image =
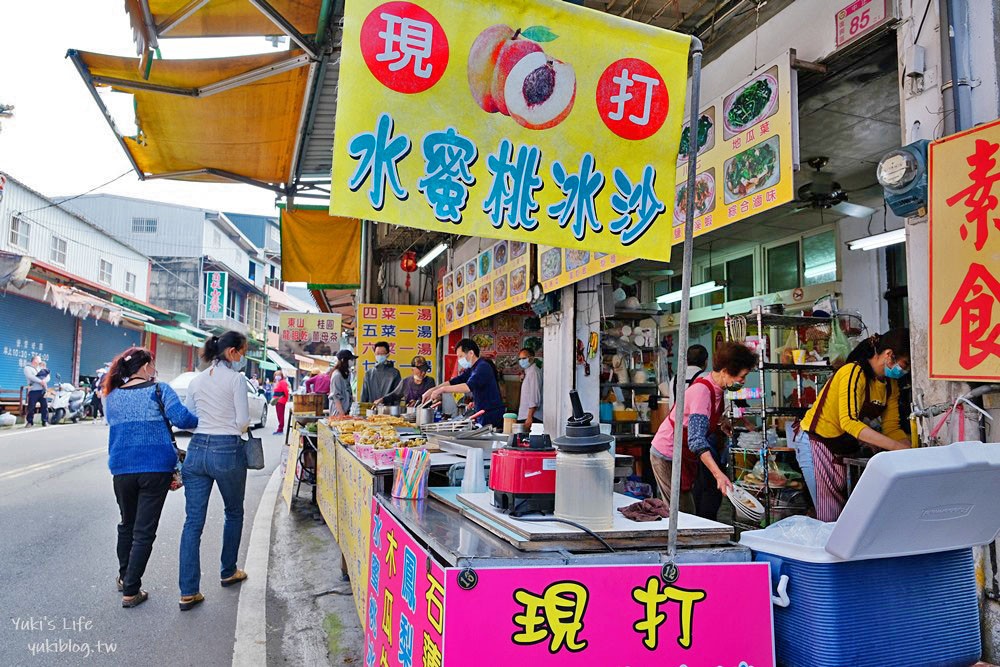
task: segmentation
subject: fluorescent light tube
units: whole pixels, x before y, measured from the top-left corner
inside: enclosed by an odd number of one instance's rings
[[[690,290],[690,294],[691,298],[710,293],[724,289],[724,285],[717,284],[714,280],[692,286]],[[679,290],[661,296],[657,298],[657,302],[663,304],[669,304],[675,302],[680,301],[683,293]]]
[[[448,247],[446,243],[442,242],[427,253],[417,262],[417,268],[423,268],[430,264],[432,261],[445,251]]]
[[[906,236],[905,229],[900,229],[891,231],[848,242],[849,249],[854,250],[871,250],[905,242]]]

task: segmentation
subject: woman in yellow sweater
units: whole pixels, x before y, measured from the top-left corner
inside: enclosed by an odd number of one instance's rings
[[[848,361],[827,383],[801,422],[801,429],[809,433],[815,468],[817,495],[814,499],[818,519],[829,522],[837,520],[846,502],[846,470],[842,458],[856,455],[864,445],[883,450],[896,450],[910,447],[908,439],[900,427],[899,388],[896,380],[904,376],[909,367],[909,334],[907,329],[894,329],[882,335],[877,334],[859,344],[848,357]]]

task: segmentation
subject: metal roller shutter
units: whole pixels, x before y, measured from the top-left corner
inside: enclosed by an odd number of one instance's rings
[[[160,337],[157,343],[155,355],[157,379],[164,382],[169,382],[185,371],[187,363],[187,348],[181,345],[172,343]]]
[[[22,367],[29,362],[33,354],[39,354],[46,362],[53,376],[59,374],[64,381],[75,381],[71,377],[73,364],[75,321],[74,317],[44,303],[10,294],[0,297],[0,388],[15,389],[25,385]]]
[[[82,322],[82,340],[80,374],[84,376],[91,376],[107,362],[113,359],[125,350],[131,347],[140,345],[142,336],[141,332],[113,325],[105,321],[96,321],[92,319],[88,319]]]

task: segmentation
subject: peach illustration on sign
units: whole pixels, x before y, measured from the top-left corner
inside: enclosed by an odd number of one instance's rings
[[[572,110],[576,93],[575,71],[571,65],[548,56],[539,44],[555,40],[557,36],[544,27],[538,26],[516,31],[505,25],[494,25],[483,31],[475,40],[470,50],[468,66],[468,78],[471,93],[477,104],[488,113],[500,113],[511,117],[520,125],[529,129],[546,129],[561,123]]]

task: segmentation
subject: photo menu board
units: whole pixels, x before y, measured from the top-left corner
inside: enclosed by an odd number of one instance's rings
[[[467,325],[528,302],[530,293],[530,244],[518,241],[500,241],[445,275],[438,289],[438,311],[439,335],[444,335]]]
[[[592,276],[597,275],[612,268],[632,262],[633,258],[614,253],[610,254],[569,248],[561,248],[539,245],[536,251],[538,255],[538,279],[544,292],[548,294]]]
[[[686,124],[682,130],[673,221],[673,243],[681,243],[688,199],[687,181],[689,142],[698,141],[698,171],[692,195],[695,199],[695,236],[700,235],[784,204],[794,199],[793,173],[798,161],[797,100],[795,74],[791,67],[791,54],[787,52],[776,60],[757,69],[755,73],[725,94],[704,106],[694,132]]]

